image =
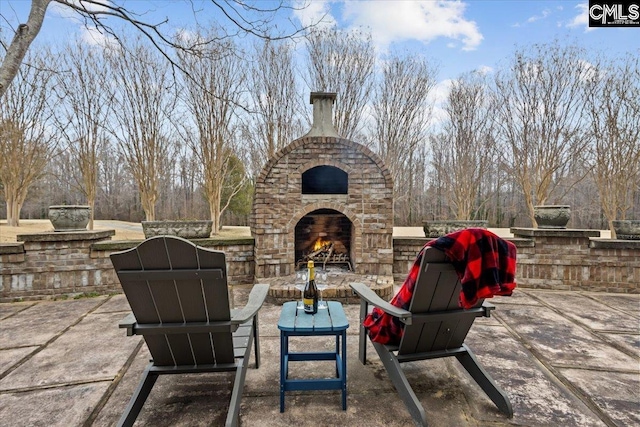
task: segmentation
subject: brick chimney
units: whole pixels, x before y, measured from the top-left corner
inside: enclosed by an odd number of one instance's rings
[[[332,106],[336,99],[336,93],[326,92],[312,92],[310,95],[310,102],[313,106],[313,122],[310,131],[303,137],[314,137],[318,136],[331,137],[340,137],[334,127],[333,122]]]

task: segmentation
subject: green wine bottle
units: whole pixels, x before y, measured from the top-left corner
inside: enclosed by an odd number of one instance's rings
[[[304,312],[310,314],[316,314],[318,309],[318,290],[315,281],[315,274],[314,263],[311,259],[308,263],[308,281],[305,286],[303,293],[303,298]]]

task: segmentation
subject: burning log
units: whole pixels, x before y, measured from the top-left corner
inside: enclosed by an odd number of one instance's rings
[[[324,244],[318,249],[308,254],[304,255],[304,260],[313,260],[326,253],[327,252],[332,252],[333,244],[332,242],[327,242],[329,243]]]
[[[351,271],[352,269],[348,253],[339,251],[333,241],[324,241],[319,239],[310,246],[311,251],[303,255],[301,259],[297,261],[297,268],[303,265],[310,260],[324,264],[322,269],[326,269],[326,264],[346,264]],[[342,245],[338,245],[339,248]]]

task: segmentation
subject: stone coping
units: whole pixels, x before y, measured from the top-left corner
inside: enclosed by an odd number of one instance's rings
[[[640,240],[634,240],[612,239],[599,238],[595,239],[591,239],[589,245],[590,249],[640,249]]]
[[[425,245],[428,241],[435,240],[435,238],[427,237],[397,236],[399,237],[393,237],[393,242],[398,241],[398,243],[405,245]],[[503,240],[507,240],[513,243],[518,247],[534,247],[535,245],[534,241],[528,238],[514,237],[507,237]]]
[[[25,252],[24,247],[24,243],[22,242],[17,242],[15,243],[4,243],[0,244],[0,255],[9,254],[16,254],[23,253]]]
[[[509,231],[517,237],[521,236],[534,237],[568,237],[572,238],[581,237],[589,238],[596,237],[600,238],[600,231],[591,229],[552,229],[528,228],[512,227]]]
[[[252,237],[245,237],[243,238],[216,238],[194,239],[186,239],[197,245],[204,247],[226,246],[247,245],[253,245],[256,240]],[[97,242],[92,245],[92,249],[98,251],[103,251],[124,250],[132,248],[143,242],[143,240],[121,240],[119,241],[113,240]]]
[[[429,241],[434,240],[434,238],[420,237],[408,236],[399,236],[397,237],[395,236],[391,239],[394,241],[398,241],[403,244],[418,245],[423,245],[427,243]]]
[[[359,303],[359,298],[351,289],[350,284],[355,282],[364,283],[377,294],[386,301],[390,300],[394,293],[394,284],[393,277],[355,274],[338,267],[327,267],[327,277],[326,282],[318,282],[327,284],[327,288],[322,291],[322,299],[337,301],[347,304],[352,304]],[[261,283],[266,283],[270,285],[267,297],[267,301],[275,304],[281,304],[287,301],[297,300],[301,298],[301,291],[296,288],[296,284],[303,284],[302,280],[296,278],[296,274],[286,276],[255,279]]]
[[[109,238],[115,234],[115,230],[104,230],[94,231],[89,230],[85,231],[52,232],[20,234],[15,237],[20,242],[49,242],[72,241],[99,240]]]

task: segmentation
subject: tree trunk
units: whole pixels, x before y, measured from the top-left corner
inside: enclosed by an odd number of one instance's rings
[[[609,219],[608,222],[608,226],[611,233],[611,239],[616,239],[617,237],[617,235],[615,229],[613,225],[613,219]]]
[[[88,204],[90,208],[88,228],[88,230],[94,230],[94,212],[95,200],[95,196],[88,198]]]
[[[7,225],[13,227],[20,227],[20,217],[21,203],[16,199],[18,198],[10,197],[7,200]]]
[[[15,218],[13,214],[13,201],[8,199],[7,199],[6,203],[7,211],[7,225],[11,227],[13,227],[17,226]]]
[[[46,10],[51,0],[32,0],[30,13],[26,24],[19,25],[13,39],[7,49],[3,60],[0,66],[0,97],[2,97],[17,74],[20,67],[29,47],[40,31],[45,15]]]

